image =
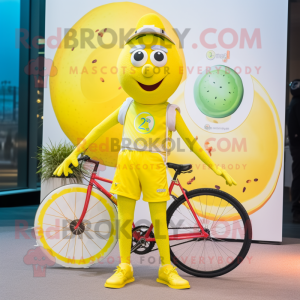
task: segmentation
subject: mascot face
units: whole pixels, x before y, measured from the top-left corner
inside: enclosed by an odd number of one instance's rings
[[[175,45],[165,38],[151,34],[147,34],[136,37],[126,44],[119,57],[117,66],[118,68],[118,78],[122,87],[126,93],[136,101],[142,104],[160,104],[166,102],[175,91],[179,85],[182,77],[183,69],[183,64]]]

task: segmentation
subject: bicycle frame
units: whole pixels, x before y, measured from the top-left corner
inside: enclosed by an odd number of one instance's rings
[[[104,194],[117,206],[117,199],[96,181],[97,180],[108,183],[112,183],[113,181],[96,175],[98,170],[99,162],[91,159],[85,161],[95,164],[89,183],[87,190],[87,193],[83,210],[79,220],[77,224],[74,229],[78,228],[84,218],[88,208],[92,188],[95,186]],[[206,238],[210,236],[204,229],[187,196],[185,191],[182,187],[177,177],[180,173],[176,171],[172,180],[171,184],[169,188],[169,194],[171,195],[173,189],[175,185],[180,187],[180,189],[187,202],[190,209],[200,230],[200,232],[169,235],[169,240],[181,240],[195,238]],[[150,234],[153,228],[153,224],[151,224],[145,235],[143,237],[146,241],[155,242],[155,238],[151,238]],[[140,239],[139,233],[134,233],[134,237],[138,240]],[[135,228],[135,224],[133,222],[133,228]]]

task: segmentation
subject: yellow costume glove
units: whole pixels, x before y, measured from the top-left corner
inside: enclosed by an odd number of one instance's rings
[[[218,175],[222,177],[226,180],[226,184],[230,186],[235,185],[237,185],[236,181],[224,170],[220,167],[216,166],[212,159],[211,158],[203,149],[192,135],[178,111],[176,111],[176,129],[179,134],[189,148],[210,168]]]
[[[103,134],[109,129],[115,125],[118,124],[118,116],[120,107],[105,119],[99,124],[95,127],[92,130],[83,140],[69,156],[65,159],[61,165],[57,167],[53,174],[53,175],[58,176],[58,177],[62,175],[63,172],[66,177],[69,173],[73,173],[71,169],[69,168],[70,164],[73,164],[74,168],[78,166],[78,162],[77,158],[80,153],[84,151],[93,143]]]

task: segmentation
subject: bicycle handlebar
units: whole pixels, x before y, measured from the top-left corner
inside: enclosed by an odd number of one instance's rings
[[[84,156],[77,159],[79,161],[77,162],[82,161],[93,163],[97,165],[99,165],[99,161],[94,160],[89,157],[88,155],[84,155]]]
[[[76,160],[81,161],[83,161],[81,160],[86,161],[90,159],[91,158],[87,155],[84,155],[84,156]]]

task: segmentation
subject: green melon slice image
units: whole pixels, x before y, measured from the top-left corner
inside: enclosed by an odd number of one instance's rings
[[[216,118],[223,118],[232,115],[237,110],[241,103],[243,98],[244,90],[242,81],[239,75],[231,68],[219,65],[212,68],[213,70],[203,76],[199,75],[194,85],[194,96],[195,102],[199,110],[206,116]]]

